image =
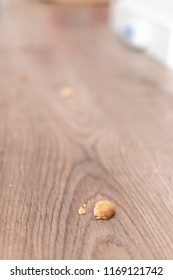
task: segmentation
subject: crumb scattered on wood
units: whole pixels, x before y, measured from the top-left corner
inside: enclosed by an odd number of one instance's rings
[[[75,93],[73,89],[69,87],[65,88],[64,87],[61,91],[61,95],[64,99],[68,99],[74,97]]]
[[[84,209],[85,207],[86,209],[86,204],[85,203],[82,205]]]
[[[28,83],[29,82],[29,78],[28,75],[25,74],[21,76],[20,79],[22,83]]]
[[[20,102],[22,103],[20,104],[22,108],[25,108],[27,105],[27,103],[23,101],[24,102]]]
[[[16,98],[17,96],[17,92],[11,92],[10,94],[10,98]]]
[[[86,214],[86,209],[85,208],[81,206],[78,210],[78,214],[81,215],[82,215]]]
[[[100,200],[102,201],[98,201],[95,205],[94,212],[93,210],[95,219],[100,219],[107,220],[114,216],[116,212],[116,211],[115,207],[113,203],[107,200]]]

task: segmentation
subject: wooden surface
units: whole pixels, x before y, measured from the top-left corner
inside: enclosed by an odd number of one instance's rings
[[[1,38],[0,43],[0,259],[173,259],[173,87],[173,73],[140,53],[128,49],[110,32],[106,22],[107,11],[103,8],[71,10],[27,1],[22,4],[12,4],[11,8],[5,7],[1,16],[0,27]],[[94,220],[92,212],[95,202],[101,199],[108,199],[114,202],[117,208],[117,215],[109,221]],[[71,86],[75,92],[74,96],[66,99],[60,94],[62,87]],[[82,203],[87,203],[87,215],[79,216],[77,212]]]

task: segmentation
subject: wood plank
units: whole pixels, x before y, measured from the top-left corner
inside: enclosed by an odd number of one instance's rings
[[[0,29],[1,38],[0,45],[0,211],[0,259],[173,259],[173,253],[173,136],[172,127],[173,123],[172,72],[167,70],[141,53],[137,53],[124,47],[122,43],[110,32],[106,24],[107,10],[103,8],[67,9],[29,1],[22,4],[15,4],[5,11],[1,18]],[[101,199],[110,199],[117,205],[117,215],[109,221],[94,220],[92,212],[95,202]],[[75,92],[74,97],[66,99],[62,97],[60,90],[65,87],[72,87]],[[87,203],[87,215],[79,216],[77,212],[82,203]]]

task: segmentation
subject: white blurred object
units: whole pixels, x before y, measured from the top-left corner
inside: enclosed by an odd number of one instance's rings
[[[145,50],[148,54],[154,57],[169,67],[169,68],[173,69],[173,0],[112,0],[110,12],[110,16],[111,24],[112,29],[122,37],[125,42],[136,48],[141,50]]]

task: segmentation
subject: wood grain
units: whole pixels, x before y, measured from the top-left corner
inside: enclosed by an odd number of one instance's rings
[[[32,1],[13,4],[4,11],[0,24],[0,209],[0,259],[173,259],[173,103],[173,73],[140,53],[128,49],[110,32],[106,22],[107,10],[103,8],[89,8],[72,10],[46,5]],[[117,215],[109,221],[94,220],[92,211],[96,201],[101,199],[110,199],[117,205]],[[63,87],[72,87],[76,94],[71,98],[63,98],[60,92]],[[79,216],[77,212],[82,203],[87,203],[87,215]]]

